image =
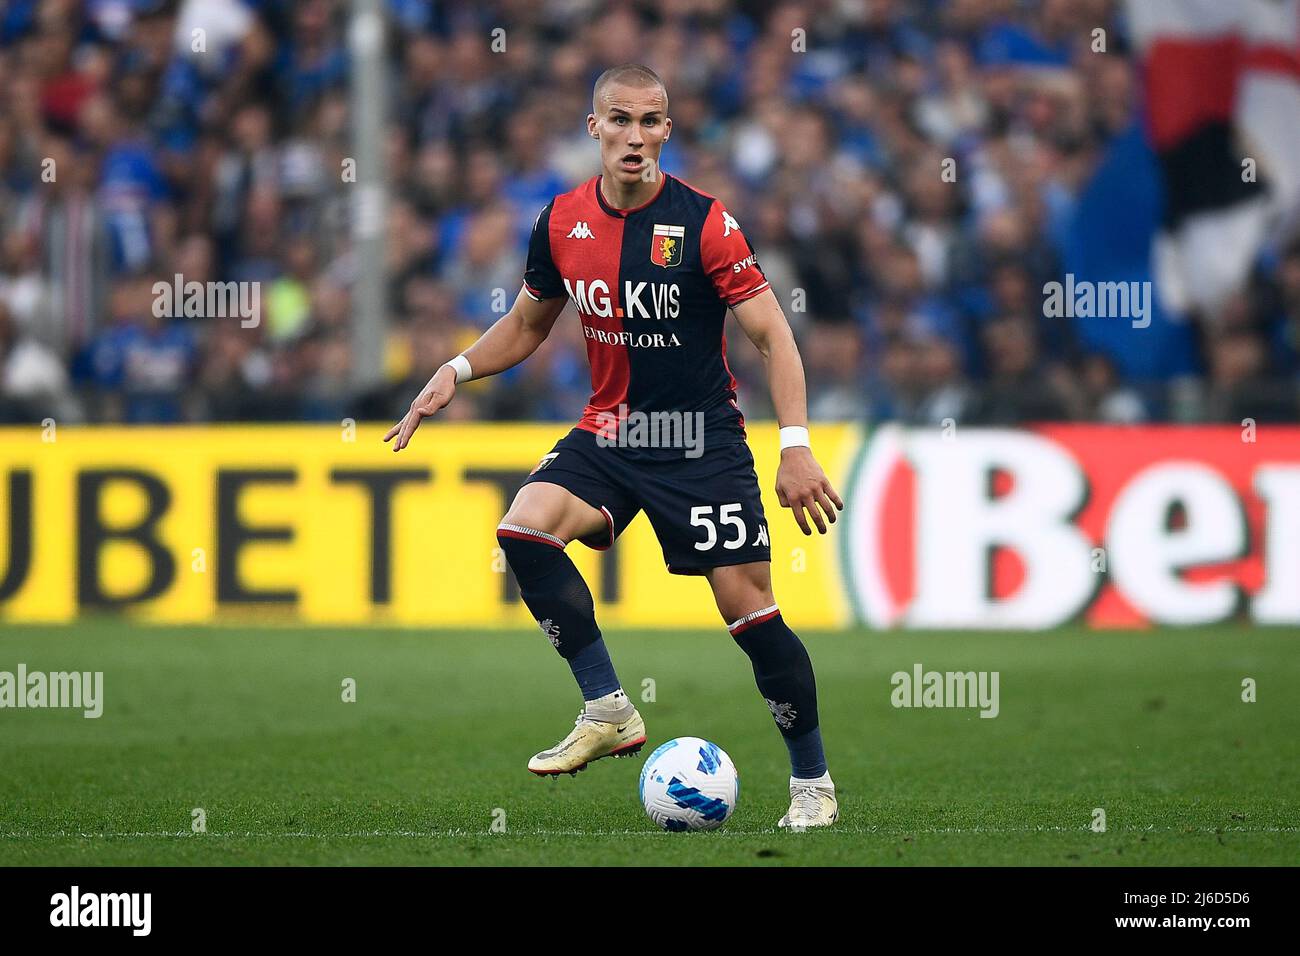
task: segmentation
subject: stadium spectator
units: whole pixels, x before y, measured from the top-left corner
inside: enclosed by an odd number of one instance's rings
[[[1240,424],[1249,419],[1257,423],[1278,422],[1294,422],[1300,414],[1297,385],[1270,372],[1264,339],[1254,331],[1244,328],[1234,328],[1218,334],[1209,347],[1210,372],[1206,414],[1208,420]]]
[[[189,323],[155,314],[151,280],[141,275],[119,279],[111,292],[111,323],[90,342],[79,362],[80,370],[99,399],[97,405],[104,420],[138,424],[179,422],[187,416],[184,401],[197,357],[196,344]]]
[[[600,5],[590,0],[497,4],[389,2],[386,251],[390,329],[384,382],[355,385],[352,316],[354,183],[341,173],[352,156],[347,4],[339,0],[137,0],[118,3],[25,0],[0,13],[0,299],[19,338],[55,354],[97,417],[144,420],[391,417],[390,404],[444,345],[449,355],[502,313],[519,289],[526,235],[544,202],[595,171],[584,123],[593,77],[615,60],[645,60],[667,78],[678,129],[663,156],[666,170],[724,198],[747,230],[811,365],[810,391],[816,416],[916,422],[1017,422],[1043,416],[1119,421],[1297,415],[1286,391],[1300,372],[1300,246],[1259,248],[1255,280],[1201,333],[1197,317],[1157,313],[1150,331],[1110,318],[1044,317],[1043,286],[1069,272],[1093,281],[1147,276],[1159,205],[1157,162],[1142,130],[1141,74],[1127,45],[1123,5],[1102,0],[926,0],[856,4],[728,2]],[[480,417],[573,418],[583,401],[584,342],[567,314],[533,366],[479,385],[458,408]],[[159,319],[122,303],[144,276],[180,274],[188,280],[260,282],[264,324],[253,330],[215,318]],[[766,414],[760,360],[733,329],[729,357],[751,420]],[[1094,27],[1105,27],[1110,50],[1093,52]],[[506,49],[492,49],[493,26],[506,26]]]
[[[983,330],[983,343],[988,359],[989,379],[970,417],[973,422],[988,425],[1015,425],[1036,421],[1070,419],[1067,381],[1061,367],[1043,362],[1032,321],[1025,316],[1009,315],[988,323]]]
[[[1094,353],[1083,358],[1080,378],[1087,418],[1094,421],[1115,424],[1138,424],[1149,420],[1150,412],[1145,401],[1136,389],[1124,385],[1119,379],[1118,372],[1113,363],[1105,355]]]
[[[33,338],[20,332],[7,306],[0,301],[0,423],[13,424],[52,418],[58,422],[78,422],[81,418],[81,407],[69,389],[68,376],[63,364],[54,352]]]

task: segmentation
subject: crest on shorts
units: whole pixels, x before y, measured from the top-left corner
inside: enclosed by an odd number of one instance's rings
[[[682,260],[682,249],[685,230],[683,226],[654,224],[651,251],[651,261],[655,264],[665,268],[679,265]]]
[[[544,456],[529,474],[533,474],[545,468],[553,462],[558,455],[558,452],[551,452]]]

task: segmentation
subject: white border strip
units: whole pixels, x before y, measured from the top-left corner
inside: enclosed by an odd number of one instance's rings
[[[728,626],[728,630],[731,631],[757,618],[779,610],[777,604],[772,606],[749,613]]]
[[[506,530],[539,538],[554,544],[562,549],[566,547],[566,543],[558,537],[544,532],[529,528],[512,524],[503,523],[498,525],[498,530]]]

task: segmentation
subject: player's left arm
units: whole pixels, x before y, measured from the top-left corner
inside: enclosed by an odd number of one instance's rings
[[[783,432],[781,459],[777,475],[776,490],[781,506],[790,508],[804,535],[812,534],[805,510],[820,533],[827,533],[827,523],[834,523],[844,504],[807,445],[807,410],[805,378],[802,363],[789,323],[736,219],[729,214],[720,201],[714,199],[703,223],[700,240],[701,263],[719,297],[733,310],[743,330],[763,356],[775,410],[782,428],[795,427],[800,443],[791,445]]]
[[[807,426],[806,385],[804,371],[792,330],[776,296],[769,287],[732,307],[741,328],[763,356],[773,403],[780,426]],[[806,444],[782,448],[776,483],[776,492],[781,506],[790,508],[805,535],[811,534],[805,510],[821,534],[827,533],[827,522],[834,524],[837,510],[843,510],[843,502]]]

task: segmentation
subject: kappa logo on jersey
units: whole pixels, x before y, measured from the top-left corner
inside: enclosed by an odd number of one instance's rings
[[[682,226],[654,224],[651,251],[651,261],[655,264],[665,268],[679,265],[682,259],[685,228]]]
[[[590,229],[587,221],[578,221],[566,238],[575,239],[594,239],[596,238]]]
[[[728,237],[733,230],[740,231],[739,225],[735,218],[724,209],[722,215],[723,217],[724,231],[723,238]]]

